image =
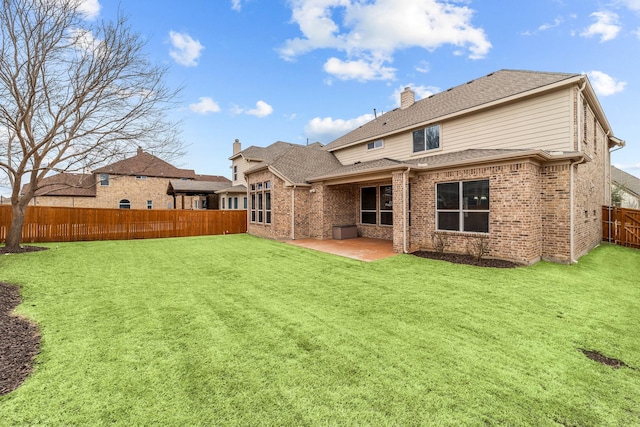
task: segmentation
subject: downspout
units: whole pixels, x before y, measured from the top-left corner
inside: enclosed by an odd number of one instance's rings
[[[584,100],[582,94],[586,86],[587,81],[585,77],[582,86],[578,90],[578,98],[579,102],[577,114],[578,128],[578,152],[582,152],[582,146],[583,134],[582,136],[583,129],[583,125],[581,122],[583,115],[584,106],[583,105]]]
[[[408,175],[412,167],[407,167],[407,170],[403,174],[403,200],[402,198],[403,206],[403,253],[408,253],[407,243],[408,223],[407,225],[408,219],[408,211],[407,207],[408,203],[407,198],[407,189]]]
[[[292,188],[291,197],[291,239],[295,241],[295,193],[296,185],[294,184]]]
[[[584,157],[583,159],[577,160],[570,163],[570,262],[575,263],[579,262],[575,259],[574,243],[575,243],[574,233],[575,229],[575,212],[574,201],[575,197],[574,184],[574,166],[578,165],[584,162]]]

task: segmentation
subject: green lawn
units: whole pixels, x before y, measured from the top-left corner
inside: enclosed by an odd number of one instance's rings
[[[513,269],[483,269],[401,255],[370,264],[244,235],[192,238],[75,243],[52,245],[49,251],[0,257],[0,280],[21,285],[23,302],[18,311],[39,323],[43,342],[33,374],[19,389],[0,398],[0,425],[403,425],[516,425],[617,426],[640,425],[640,251],[611,246],[600,247],[571,267],[541,262],[532,267]],[[613,369],[586,358],[579,349],[595,350],[624,362],[632,368]]]

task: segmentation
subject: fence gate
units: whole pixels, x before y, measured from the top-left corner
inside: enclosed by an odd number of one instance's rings
[[[602,210],[603,232],[602,240],[608,242],[624,246],[636,248],[640,248],[640,210],[615,207],[607,206],[603,206]]]

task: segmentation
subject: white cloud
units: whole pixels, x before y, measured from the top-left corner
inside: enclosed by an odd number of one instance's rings
[[[292,0],[292,21],[298,25],[302,33],[301,37],[287,40],[280,50],[281,57],[288,60],[317,49],[329,48],[344,52],[347,58],[343,61],[332,57],[324,67],[327,72],[335,71],[338,78],[371,79],[393,79],[395,70],[384,65],[393,60],[393,53],[400,49],[417,47],[432,51],[444,45],[452,45],[473,59],[483,58],[492,47],[483,29],[475,27],[470,23],[474,12],[467,7],[434,0],[404,0],[402,7],[398,7],[397,0],[379,0],[375,2],[356,0]],[[358,68],[348,73],[348,67]],[[365,61],[372,65],[364,66]]]
[[[600,41],[603,42],[615,39],[620,31],[621,27],[618,22],[618,14],[609,11],[593,12],[590,16],[594,18],[596,22],[582,32],[580,35],[584,37],[600,36]]]
[[[361,59],[354,61],[343,61],[334,57],[328,60],[324,65],[324,70],[328,73],[341,80],[348,80],[353,79],[362,81],[375,80],[383,80],[394,79],[395,68],[384,67],[381,61],[370,62]]]
[[[374,114],[366,114],[350,120],[338,119],[332,119],[331,117],[321,118],[317,117],[308,122],[308,123],[305,127],[305,132],[308,137],[315,140],[323,140],[328,142],[374,119]]]
[[[618,3],[624,6],[633,11],[640,12],[640,0],[618,0],[617,4]]]
[[[204,48],[198,40],[194,40],[189,34],[170,31],[169,35],[171,40],[172,48],[170,51],[170,56],[179,64],[186,66],[197,66],[197,61],[201,54],[201,52]]]
[[[101,9],[101,4],[100,6],[99,0],[83,0],[78,4],[78,9],[85,18],[91,20],[97,18],[99,14]]]
[[[264,101],[260,100],[256,102],[256,108],[252,109],[245,109],[235,105],[232,109],[233,114],[243,114],[252,115],[261,118],[269,116],[273,113],[273,107]]]
[[[231,0],[232,8],[232,10],[239,11],[237,12],[241,11],[241,6],[242,8],[241,1],[242,0]]]
[[[540,31],[545,31],[559,26],[563,23],[563,19],[561,18],[555,18],[553,23],[547,23],[543,24],[537,28]]]
[[[430,66],[429,62],[425,61],[421,61],[416,67],[416,71],[420,72],[421,73],[426,73],[430,72]]]
[[[202,114],[215,113],[220,111],[220,107],[212,98],[208,97],[200,97],[198,103],[194,103],[189,105],[190,110],[196,113]]]
[[[619,92],[622,92],[627,84],[627,82],[619,81],[612,77],[600,71],[591,71],[586,73],[596,93],[600,96],[607,96],[612,95]]]

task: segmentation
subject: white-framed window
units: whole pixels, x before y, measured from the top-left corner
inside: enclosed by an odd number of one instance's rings
[[[271,212],[271,185],[270,181],[255,183],[250,185],[250,192],[251,222],[267,224],[270,224],[272,219]]]
[[[431,150],[440,148],[440,125],[433,125],[422,129],[417,130],[413,132],[413,153]]]
[[[99,176],[100,182],[100,186],[109,186],[109,174],[100,174]]]
[[[437,198],[436,213],[436,230],[485,233],[489,232],[490,199],[489,194],[489,180],[477,180],[475,181],[461,181],[440,183],[436,184],[436,194]]]
[[[151,200],[147,200],[147,209],[149,210],[153,209],[153,201]]]
[[[119,208],[122,209],[129,209],[131,208],[131,204],[129,200],[127,199],[121,199],[119,203]]]
[[[238,169],[237,165],[234,165],[233,168],[233,181],[237,181],[238,179]]]
[[[370,150],[376,149],[383,148],[384,144],[384,143],[383,139],[379,139],[372,142],[369,142],[367,145],[367,149]]]
[[[244,207],[242,208],[246,210],[248,206],[248,200],[246,196],[243,199],[243,205]]]

